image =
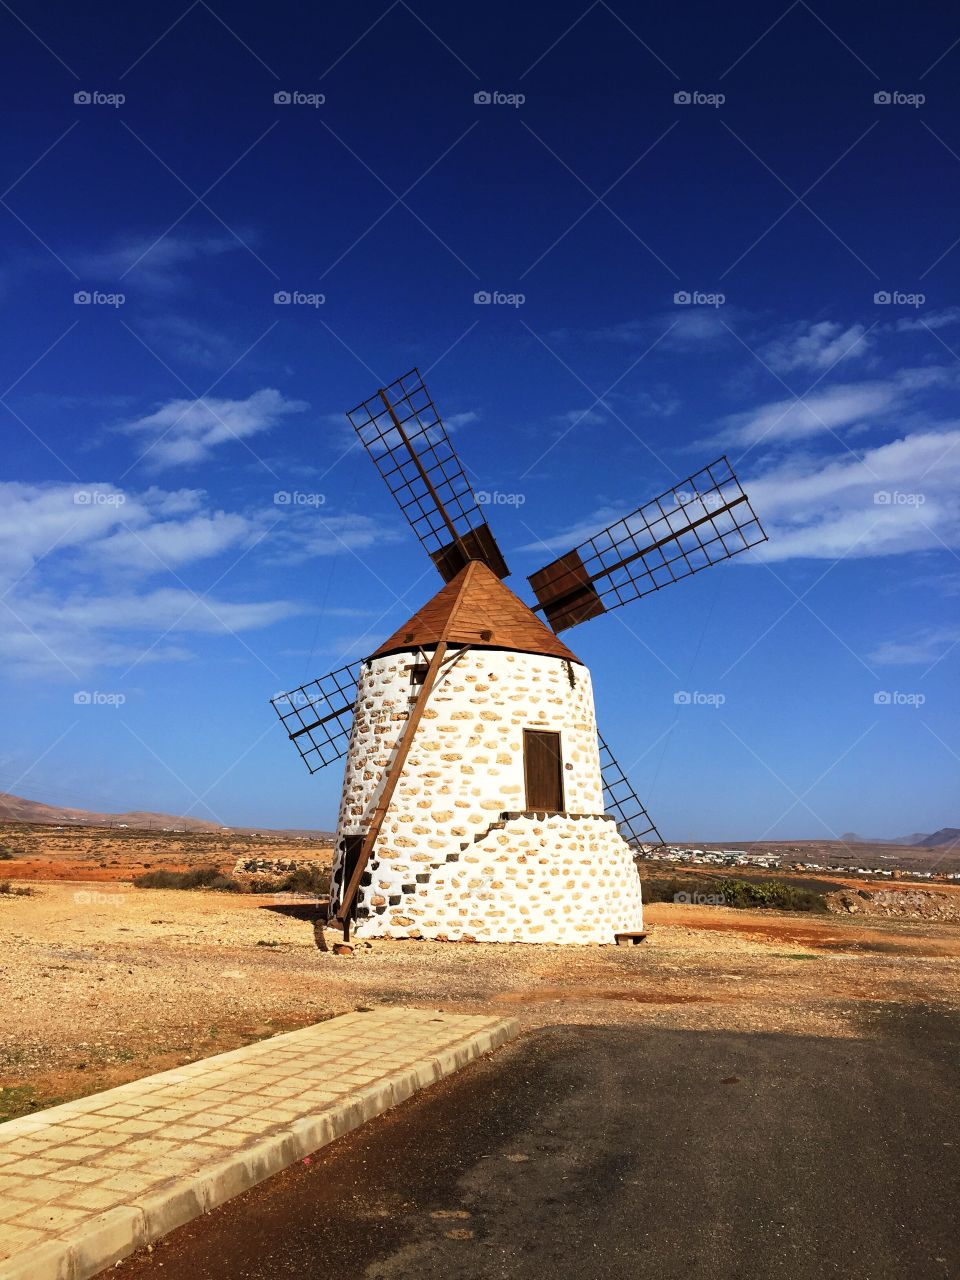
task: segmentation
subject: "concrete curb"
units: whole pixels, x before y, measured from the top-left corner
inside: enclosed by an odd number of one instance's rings
[[[457,1070],[519,1035],[520,1027],[516,1019],[504,1019],[484,1029],[465,1034],[459,1042],[432,1056],[395,1070],[372,1083],[285,1126],[280,1125],[271,1133],[207,1166],[190,1178],[175,1178],[153,1190],[62,1233],[57,1239],[35,1245],[0,1263],[0,1280],[86,1280],[178,1227],[270,1177]]]

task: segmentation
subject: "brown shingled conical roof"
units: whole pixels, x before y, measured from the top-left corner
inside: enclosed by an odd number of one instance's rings
[[[559,639],[482,561],[469,561],[463,569],[370,656],[377,657],[400,651],[435,645],[444,639],[450,644],[513,650],[581,662]]]

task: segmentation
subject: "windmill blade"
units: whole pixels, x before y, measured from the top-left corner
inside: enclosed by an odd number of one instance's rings
[[[297,748],[311,774],[344,757],[348,748],[361,661],[338,669],[287,693],[278,695],[270,700],[290,739]]]
[[[642,845],[653,844],[657,846],[664,846],[663,838],[602,736],[598,733],[600,752],[600,763],[606,813],[614,817],[623,838],[640,853]]]
[[[480,559],[502,580],[510,572],[486,521],[442,421],[416,367],[346,414],[397,502],[446,583],[472,559]]]
[[[541,608],[555,633],[635,600],[729,558],[768,539],[725,455],[685,480],[598,533],[528,578]]]

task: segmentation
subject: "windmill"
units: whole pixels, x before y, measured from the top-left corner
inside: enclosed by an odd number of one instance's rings
[[[715,565],[767,539],[727,459],[723,456],[530,575],[535,604],[529,608],[503,582],[510,572],[418,369],[413,369],[346,415],[444,582],[438,593],[370,655],[271,700],[282,723],[311,773],[347,757],[332,870],[331,913],[349,938],[351,923],[362,936],[591,943],[637,936],[642,929],[642,904],[635,856],[663,840],[596,726],[590,673],[559,634]]]

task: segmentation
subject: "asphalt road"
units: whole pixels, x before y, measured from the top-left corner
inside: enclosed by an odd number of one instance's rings
[[[564,1027],[534,1032],[475,1066],[173,1235],[110,1273],[122,1277],[175,1277],[179,1280],[263,1280],[320,1275],[346,1280],[479,1280],[615,1280],[648,1276],[663,1280],[821,1280],[829,1276],[952,1280],[960,1275],[960,1130],[957,1113],[960,1018],[923,1007],[885,1006],[852,1039],[817,1039],[775,1034],[700,1033],[635,1027]]]

